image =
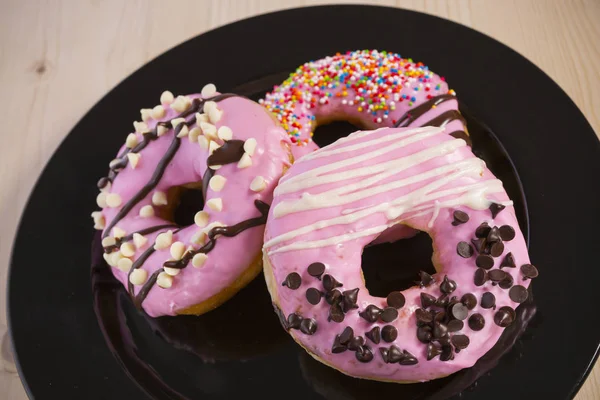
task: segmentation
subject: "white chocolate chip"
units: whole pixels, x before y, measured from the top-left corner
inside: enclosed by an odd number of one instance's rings
[[[131,148],[135,147],[138,143],[138,141],[137,136],[133,133],[132,133],[128,135],[126,141],[126,146],[127,148]]]
[[[113,246],[116,244],[116,240],[114,237],[108,236],[104,238],[103,238],[101,242],[101,243],[104,248],[108,247]]]
[[[172,287],[173,281],[173,277],[165,272],[162,272],[158,274],[157,278],[156,283],[160,288],[167,289],[171,287]]]
[[[121,254],[125,257],[133,257],[135,254],[135,247],[132,243],[128,242],[124,242],[120,247]]]
[[[219,144],[213,141],[212,140],[209,144],[209,154],[212,155],[214,151],[221,147]]]
[[[102,216],[102,212],[100,211],[95,211],[91,213],[91,217],[95,220],[100,217]]]
[[[127,157],[130,165],[131,165],[132,169],[135,169],[137,166],[141,157],[142,156],[138,153],[127,153]]]
[[[171,246],[172,242],[173,233],[170,229],[169,231],[161,233],[157,236],[155,241],[154,248],[156,250],[160,250],[165,249]]]
[[[223,165],[211,165],[210,168],[215,171],[219,170],[222,166]]]
[[[198,138],[197,138],[199,146],[204,150],[208,150],[210,140],[208,139],[204,136],[198,136]]]
[[[96,219],[94,219],[94,229],[99,230],[103,230],[105,227],[105,219],[102,215]]]
[[[139,268],[132,271],[129,277],[129,281],[134,285],[141,285],[145,283],[147,279],[148,275],[147,271],[143,269]]]
[[[164,134],[168,132],[168,128],[164,127],[166,126],[158,125],[157,130],[157,136],[159,137],[164,135]]]
[[[152,199],[152,203],[157,206],[167,205],[168,204],[167,197],[165,193],[161,191],[157,191],[153,193]]]
[[[109,266],[113,267],[115,266],[111,264],[112,262],[111,258],[111,254],[107,253],[103,253],[103,257],[106,262]]]
[[[112,231],[113,236],[116,238],[121,238],[125,236],[127,232],[119,227],[115,226]]]
[[[179,241],[172,243],[170,250],[171,257],[175,260],[179,260],[182,258],[185,251],[185,247],[184,243],[183,243]]]
[[[140,112],[142,121],[146,122],[151,119],[152,116],[151,112],[153,111],[150,109],[141,109]]]
[[[206,211],[200,211],[195,214],[194,219],[194,223],[199,227],[205,227],[207,224],[209,220],[209,215]]]
[[[138,133],[142,133],[148,131],[148,127],[146,123],[144,122],[142,122],[134,121],[133,124],[136,132]]]
[[[233,132],[232,131],[229,127],[225,126],[222,126],[218,128],[218,132],[217,134],[219,138],[225,141],[230,140],[231,140],[233,136]]]
[[[171,104],[174,100],[174,95],[169,91],[165,91],[161,94],[160,99],[161,104]]]
[[[189,131],[189,127],[188,129],[187,125],[184,125],[178,133],[177,136],[179,138],[181,138],[187,135],[188,135]]]
[[[133,236],[133,242],[136,248],[139,249],[143,248],[147,243],[148,241],[148,239],[144,236],[138,233],[134,233]]]
[[[171,105],[171,108],[180,113],[181,113],[187,110],[191,105],[191,100],[189,97],[185,96],[177,96],[177,97]]]
[[[246,168],[252,165],[252,160],[248,153],[244,153],[240,159],[237,165],[239,169]]]
[[[120,259],[119,259],[116,265],[116,267],[120,270],[124,272],[129,272],[133,264],[133,262],[131,259],[127,258],[122,258]]]
[[[190,130],[189,131],[188,138],[190,142],[196,142],[198,138],[202,133],[201,129],[199,127],[195,127]]]
[[[214,95],[216,92],[216,87],[214,84],[210,83],[209,83],[202,88],[201,92],[201,96],[204,98],[210,97]]]
[[[255,192],[259,192],[265,189],[266,187],[266,183],[265,179],[261,176],[256,176],[252,181],[250,185],[250,189]]]
[[[109,207],[114,208],[118,207],[122,204],[122,200],[120,195],[116,193],[111,193],[106,195],[106,203]]]
[[[210,179],[209,184],[209,186],[213,191],[218,192],[222,190],[227,180],[226,178],[220,175],[215,175]]]
[[[179,274],[181,271],[180,269],[176,268],[167,267],[163,267],[165,273],[171,276],[175,276]]]
[[[197,113],[195,114],[196,118],[196,122],[198,125],[202,122],[206,122],[207,123],[209,122],[208,115],[207,115],[204,113]]]
[[[171,120],[171,124],[173,128],[176,128],[179,124],[184,122],[186,121],[185,118],[175,118]]]
[[[205,122],[201,122],[200,124],[200,128],[201,128],[204,135],[213,140],[217,139],[217,128],[212,124]]]
[[[222,199],[220,198],[214,198],[207,201],[206,204],[211,210],[216,211],[222,211],[223,206]]]
[[[243,149],[249,156],[253,156],[257,145],[257,143],[256,139],[252,138],[248,138],[244,143]]]
[[[208,257],[206,254],[202,253],[198,253],[194,255],[192,259],[192,265],[196,268],[201,268],[204,264],[206,261]]]
[[[119,260],[123,258],[120,252],[121,251],[117,251],[109,254],[108,260],[108,264],[113,267],[116,267],[118,264]]]
[[[142,217],[146,218],[154,216],[154,210],[152,206],[150,205],[145,205],[140,209],[139,214]]]
[[[191,238],[190,240],[193,244],[200,245],[204,245],[206,241],[207,237],[207,236],[206,232],[202,231],[197,231],[199,232],[194,233]]]
[[[97,197],[96,200],[97,204],[100,208],[104,208],[107,207],[106,199],[107,195],[107,193],[105,192],[100,192]]]
[[[210,110],[209,109],[208,116],[211,123],[215,124],[221,120],[223,113],[223,111],[215,107]]]
[[[206,101],[204,104],[203,109],[206,114],[208,114],[210,110],[216,109],[217,107],[217,103],[214,101]]]
[[[166,112],[163,106],[161,105],[157,105],[151,110],[151,114],[152,118],[157,119],[163,118],[165,116]]]

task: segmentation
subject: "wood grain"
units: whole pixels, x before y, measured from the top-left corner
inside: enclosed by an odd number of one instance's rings
[[[212,1],[182,0],[175,3],[166,1],[72,0],[25,1],[3,0],[0,5],[0,118],[3,122],[0,153],[0,315],[0,330],[4,370],[0,372],[0,391],[10,400],[27,399],[11,360],[6,333],[5,300],[7,271],[12,243],[18,220],[34,182],[59,143],[89,108],[122,79],[151,59],[184,40],[221,25],[254,15],[279,9],[325,3],[320,1],[284,0]],[[510,46],[528,58],[548,74],[565,90],[587,117],[596,132],[600,132],[600,26],[600,1],[526,0],[388,1],[382,0],[369,3],[407,8],[443,17],[474,28]],[[577,396],[578,400],[600,399],[600,368],[598,364]]]

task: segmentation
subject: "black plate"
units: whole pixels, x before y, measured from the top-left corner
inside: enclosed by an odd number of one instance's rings
[[[589,124],[562,90],[535,66],[505,46],[464,26],[423,14],[398,9],[354,6],[334,6],[290,10],[249,19],[206,33],[179,46],[140,69],[101,100],[69,134],[43,172],[25,210],[14,247],[9,283],[9,324],[20,374],[30,395],[38,398],[135,399],[148,397],[143,391],[159,398],[255,398],[320,398],[369,398],[387,394],[409,399],[451,396],[461,391],[464,398],[570,398],[575,394],[595,361],[600,340],[600,332],[595,328],[595,287],[600,277],[592,250],[598,237],[594,227],[600,223],[600,191],[596,181],[600,171],[600,145]],[[310,59],[357,48],[381,48],[424,61],[434,70],[444,74],[468,109],[470,119],[475,116],[492,128],[512,158],[527,194],[531,237],[529,252],[542,274],[535,283],[535,303],[519,307],[519,324],[508,330],[499,346],[473,367],[444,380],[412,385],[381,384],[348,378],[308,358],[277,325],[262,280],[256,280],[228,304],[202,317],[149,319],[134,311],[103,263],[93,263],[94,293],[90,288],[90,243],[94,235],[88,213],[95,207],[95,180],[102,175],[142,105],[151,104],[166,87],[176,93],[198,91],[205,82],[215,82],[222,91],[260,92],[268,80]],[[527,213],[516,174],[489,128],[470,120],[475,144],[505,183],[518,206],[521,226],[527,230]],[[368,270],[376,254],[365,252],[368,287],[404,278],[385,274],[386,269]],[[414,238],[426,249],[428,240]],[[100,322],[94,313],[94,298]],[[525,335],[518,336],[529,322]]]

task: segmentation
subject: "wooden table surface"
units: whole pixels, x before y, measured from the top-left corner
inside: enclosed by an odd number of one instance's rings
[[[6,331],[5,298],[7,272],[11,248],[19,216],[38,175],[61,141],[79,119],[110,89],[146,62],[183,41],[205,31],[236,20],[273,10],[324,3],[320,1],[285,0],[233,0],[145,1],[97,0],[37,1],[1,0],[0,7],[0,118],[4,126],[0,139],[0,262],[0,328],[3,368],[0,372],[0,391],[10,400],[27,398],[12,362]],[[508,45],[528,58],[553,78],[575,102],[587,117],[596,132],[600,134],[600,26],[600,1],[550,0],[400,1],[359,2],[401,7],[429,13],[470,26]],[[576,398],[582,400],[600,399],[600,367],[598,363]]]

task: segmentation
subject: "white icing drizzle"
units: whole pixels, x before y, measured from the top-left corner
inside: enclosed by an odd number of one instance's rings
[[[350,180],[347,184],[316,194],[303,192],[300,198],[280,202],[273,210],[273,217],[278,218],[294,213],[344,205],[371,198],[376,202],[376,195],[423,182],[423,186],[385,202],[353,208],[341,209],[341,215],[302,226],[274,237],[265,243],[265,249],[332,226],[349,224],[382,212],[388,223],[375,222],[376,226],[370,228],[368,223],[361,224],[366,227],[358,231],[317,240],[297,241],[269,251],[270,254],[302,249],[326,247],[382,232],[390,227],[412,218],[432,214],[428,226],[432,227],[442,208],[466,206],[479,210],[487,209],[491,203],[485,195],[504,192],[502,182],[497,179],[488,179],[468,184],[459,184],[453,188],[447,186],[463,177],[480,178],[485,171],[485,163],[476,157],[462,158],[436,168],[400,179],[381,184],[385,180],[401,172],[435,158],[448,155],[467,145],[462,139],[448,140],[419,152],[371,165],[365,162],[445,131],[434,126],[401,131],[341,148],[339,144],[365,137],[377,131],[362,131],[339,140],[330,146],[302,158],[300,162],[366,148],[376,144],[380,146],[356,156],[320,166],[287,179],[276,190],[277,194],[295,193],[325,184],[337,184]],[[381,149],[381,145],[390,141],[396,142]],[[512,201],[505,201],[503,205],[512,205]]]

